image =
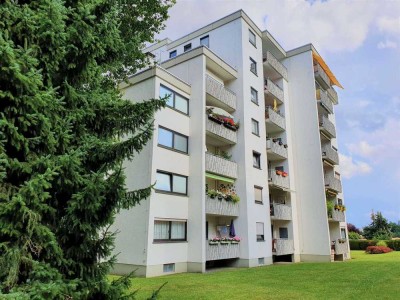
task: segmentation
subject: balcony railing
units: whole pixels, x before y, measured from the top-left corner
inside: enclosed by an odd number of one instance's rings
[[[327,116],[323,115],[324,116],[320,117],[320,121],[319,126],[320,124],[320,130],[322,131],[330,137],[333,138],[337,137],[336,136],[336,132],[335,125],[329,120]]]
[[[273,250],[272,254],[275,255],[282,255],[293,254],[294,252],[294,245],[293,240],[289,239],[273,239]]]
[[[239,204],[237,203],[231,202],[233,201],[220,200],[216,198],[213,199],[207,196],[206,197],[205,205],[206,213],[209,214],[217,215],[230,216],[239,216]]]
[[[333,177],[335,176],[330,174],[324,176],[325,183],[325,187],[337,192],[337,193],[341,193],[342,191],[342,187],[341,180],[335,177]]]
[[[277,175],[275,170],[270,169],[269,172],[269,183],[273,185],[275,185],[279,187],[289,189],[290,185],[288,176],[284,177],[281,175]]]
[[[337,104],[338,102],[338,96],[336,90],[332,87],[330,87],[327,91],[327,93],[331,100],[332,101]]]
[[[281,102],[284,102],[284,93],[282,89],[275,84],[269,79],[266,79],[264,88],[266,93],[269,93],[274,97]]]
[[[236,94],[228,89],[222,84],[208,75],[206,75],[206,92],[210,95],[216,99],[220,101],[225,105],[229,107],[231,111],[236,109]]]
[[[275,218],[273,219],[286,220],[291,220],[292,218],[292,211],[290,206],[282,204],[276,203],[272,203],[271,206],[271,217]]]
[[[347,253],[348,251],[348,243],[346,239],[344,243],[339,243],[339,240],[336,240],[335,245],[335,253],[336,255],[343,254]]]
[[[266,121],[268,121],[276,125],[280,128],[284,130],[285,128],[285,118],[280,114],[274,111],[272,107],[267,107],[266,112]]]
[[[208,241],[207,240],[206,249],[206,260],[209,261],[225,259],[238,258],[240,255],[240,243],[236,244],[223,244],[209,245]]]
[[[332,114],[334,112],[333,109],[333,104],[331,98],[330,100],[326,92],[321,90],[322,89],[318,89],[316,92],[316,96],[317,100],[328,112]]]
[[[316,80],[326,89],[328,89],[330,86],[330,80],[328,76],[319,64],[315,64],[317,65],[314,65],[314,72]]]
[[[266,147],[268,151],[270,151],[275,154],[279,156],[283,159],[287,158],[288,153],[287,152],[287,148],[284,147],[284,145],[280,145],[279,142],[273,142],[273,140],[271,139],[267,139]]]
[[[343,212],[339,210],[334,209],[332,212],[332,218],[330,218],[334,221],[341,222],[345,222],[345,216],[344,212]]]
[[[268,51],[265,56],[264,58],[264,62],[267,63],[278,73],[285,79],[287,80],[288,76],[288,73],[286,67],[280,62]]]
[[[339,163],[339,155],[337,151],[328,144],[326,144],[322,146],[322,158],[326,160],[335,165],[338,165]]]
[[[206,130],[213,135],[218,138],[221,139],[229,144],[235,144],[237,141],[237,132],[227,128],[221,124],[219,124],[213,121],[209,120],[207,116],[206,117]]]
[[[225,176],[232,178],[237,178],[237,164],[234,162],[228,160],[216,155],[207,152],[206,154],[205,161],[205,167],[207,172],[209,172]]]

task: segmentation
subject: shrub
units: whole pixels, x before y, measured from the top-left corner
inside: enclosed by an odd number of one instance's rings
[[[386,240],[387,246],[396,251],[400,251],[400,240],[388,240],[387,242]]]
[[[350,240],[349,242],[351,251],[352,250],[367,250],[365,249],[369,246],[374,246],[376,245],[376,241],[368,240]]]
[[[368,246],[365,252],[368,254],[381,254],[388,253],[394,251],[391,248],[383,246]]]
[[[349,239],[354,240],[359,240],[361,239],[361,235],[356,232],[348,232]]]
[[[387,243],[385,241],[381,240],[377,242],[376,245],[377,246],[381,246],[388,247]]]

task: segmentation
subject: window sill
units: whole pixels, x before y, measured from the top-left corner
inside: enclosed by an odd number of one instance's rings
[[[183,115],[190,118],[190,115],[179,110],[173,107],[166,105],[165,107],[170,109]]]
[[[255,204],[263,205],[263,202],[261,201],[255,201]]]
[[[181,151],[167,146],[165,146],[161,144],[157,144],[158,147],[168,150],[179,153],[184,155],[188,156],[190,155],[186,152]]]
[[[154,241],[153,239],[153,244],[162,244],[177,243],[188,243],[188,241],[186,240],[166,240]]]
[[[255,166],[253,165],[254,168],[260,170],[262,170],[261,167]]]
[[[155,189],[155,193],[166,194],[171,195],[184,197],[188,197],[188,194],[184,194],[180,193],[172,192],[160,190]]]
[[[254,74],[254,75],[258,77],[257,73],[256,73],[251,70],[249,71]]]
[[[252,100],[251,101],[252,103],[258,106],[259,106],[259,103]]]
[[[257,240],[257,242],[265,242],[265,240]]]
[[[260,135],[253,132],[252,133],[252,134],[258,137],[260,137]]]

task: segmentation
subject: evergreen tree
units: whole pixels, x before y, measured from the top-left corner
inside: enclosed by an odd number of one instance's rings
[[[79,1],[59,0],[15,1],[7,0],[0,3],[0,294],[11,299],[121,299],[130,280],[126,277],[110,283],[106,277],[115,259],[109,259],[113,246],[114,236],[107,229],[120,209],[130,208],[150,195],[151,187],[135,191],[125,190],[122,162],[141,150],[153,134],[152,119],[155,111],[165,105],[165,99],[151,99],[136,105],[122,99],[118,89],[119,84],[148,63],[146,56],[141,50],[145,42],[152,42],[154,34],[162,29],[173,1],[167,0],[85,0]]]
[[[372,220],[371,224],[363,228],[363,236],[368,239],[384,240],[391,239],[392,235],[392,233],[390,229],[390,226],[386,218],[384,218],[381,212],[377,212],[376,214],[374,213],[371,214],[371,220]]]

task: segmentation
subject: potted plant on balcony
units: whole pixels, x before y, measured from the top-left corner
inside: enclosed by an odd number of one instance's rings
[[[230,238],[224,237],[220,240],[221,245],[226,245],[231,243],[232,242],[228,239]]]
[[[218,195],[217,191],[213,189],[209,190],[208,189],[207,196],[208,196],[212,199],[216,198]]]
[[[282,176],[283,172],[282,170],[276,170],[276,175]]]
[[[283,171],[282,173],[282,177],[287,177],[288,175],[288,173]]]
[[[239,127],[239,123],[235,123],[233,119],[228,117],[224,117],[223,120],[223,125],[227,128],[231,130],[236,131]]]
[[[234,203],[238,203],[240,201],[240,197],[236,194],[234,193],[230,195],[231,197],[231,201]]]
[[[220,238],[216,237],[213,238],[209,240],[209,245],[218,245],[220,242]]]
[[[219,124],[222,124],[223,123],[223,119],[217,114],[213,113],[209,113],[208,115],[208,119]]]
[[[241,240],[241,238],[237,236],[233,237],[229,238],[229,239],[232,245],[233,244],[238,244]]]

